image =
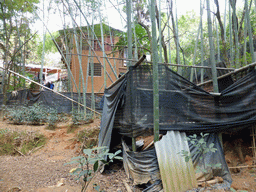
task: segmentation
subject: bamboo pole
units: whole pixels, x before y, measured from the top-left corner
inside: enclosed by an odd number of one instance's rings
[[[41,60],[41,65],[39,79],[39,81],[42,85],[43,83],[43,70],[45,55],[45,47],[46,33],[44,23],[42,27],[43,27],[43,48]],[[44,4],[45,6],[45,1],[43,0],[43,23],[45,20],[45,9]]]
[[[197,33],[196,45],[195,46],[193,60],[192,64],[194,67],[195,61],[195,60],[197,53],[197,48],[198,44],[199,36],[201,29],[202,15],[201,15],[199,23],[199,25]],[[191,83],[193,80],[194,68],[191,68],[191,72],[190,79]],[[201,9],[200,12],[201,14]]]
[[[74,22],[80,31],[83,35],[83,38],[86,39],[86,40],[88,44],[89,46],[89,44],[88,40],[86,36],[82,30],[78,25],[73,17],[71,17],[71,18]],[[89,25],[89,24],[86,18],[83,13],[82,13],[89,27],[93,33],[96,37],[97,41],[99,44],[98,44],[102,50],[101,43],[100,45],[99,41],[97,37],[94,32]],[[99,57],[96,53],[94,49],[92,49],[93,52],[98,61],[101,65],[103,68],[103,66],[100,60],[99,61]],[[107,57],[106,59],[108,62],[112,71],[113,71],[116,78],[117,78],[117,76],[113,68],[113,67],[109,61]],[[107,74],[111,82],[113,82],[112,78],[111,77],[107,71]],[[69,13],[69,10],[65,4],[64,3],[63,0],[61,0],[63,3],[63,4],[68,11]],[[79,6],[76,2],[75,0],[74,0],[76,4],[80,10],[82,12],[80,7]]]
[[[248,2],[249,1],[245,0],[246,15],[246,19],[248,28],[249,38],[249,43],[250,51],[252,59],[252,62],[256,62],[256,59],[254,53],[253,41],[252,32],[250,20],[248,8]]]
[[[226,22],[227,24],[226,19],[227,21],[226,16],[227,4],[227,0],[225,0],[225,4],[224,15],[224,40],[226,43]]]
[[[105,54],[105,48],[104,33],[103,24],[101,23],[103,23],[101,14],[100,7],[98,7],[98,11],[100,20],[100,24],[101,38],[101,44],[103,57],[107,56]],[[107,82],[106,69],[106,62],[104,57],[103,59],[103,63],[104,79],[104,90],[107,86]]]
[[[88,84],[89,74],[89,70],[91,70],[91,105],[92,109],[95,109],[94,96],[94,66],[93,57],[87,57],[87,64],[86,81],[86,90],[87,92]],[[90,40],[88,41],[89,45],[89,56],[91,56],[91,47],[94,48],[94,41],[92,40]],[[92,25],[94,30],[94,24],[93,26],[94,20],[94,12],[96,11],[93,11],[92,14]],[[89,26],[87,26],[88,34],[88,38],[89,38],[91,34],[89,28]],[[96,114],[93,114],[93,118],[95,115]]]
[[[242,67],[231,72],[224,75],[218,77],[217,79],[221,79],[231,75],[234,74],[235,74],[249,68],[255,67],[256,66],[256,62],[252,63],[244,67]],[[197,84],[197,86],[201,86],[206,84],[214,82],[211,80],[207,81],[199,84]]]
[[[137,43],[138,45],[137,38],[135,27],[135,20],[132,25],[133,26],[132,29],[133,27],[134,40],[135,48],[134,52],[134,56],[135,60],[138,60],[138,47]]]
[[[170,33],[170,19],[168,19],[168,35],[169,39],[168,46],[168,51],[169,49],[168,54],[169,56],[168,63],[171,63],[171,48]],[[169,11],[170,7],[168,5],[167,12],[167,17],[170,18],[170,9]],[[168,3],[168,0],[167,1]]]
[[[203,68],[204,63],[203,65],[204,59],[204,46],[203,42],[204,44],[203,33],[203,26],[202,19],[200,19],[201,23],[200,21],[201,29],[200,33],[201,43],[201,65]],[[200,0],[200,18],[202,18],[203,14],[204,0]],[[201,82],[200,80],[201,84],[204,80],[204,70],[202,67],[200,71],[201,73]]]
[[[82,63],[82,59],[80,55],[78,55],[79,67],[80,70],[79,71],[79,98],[79,100],[81,96],[80,95],[81,91],[80,84],[80,77],[81,77],[83,93],[83,102],[85,107],[86,105],[86,96],[85,83],[84,79]],[[75,40],[77,53],[82,53],[82,46],[79,50],[79,47],[80,47],[82,43],[80,41],[80,45],[79,45],[77,35],[77,31],[75,30],[75,26],[74,22],[72,22],[73,26],[73,28]],[[73,17],[73,13],[71,9],[70,12],[72,15]],[[84,109],[84,114],[86,114],[86,109]],[[81,36],[80,39],[82,39]]]
[[[177,64],[167,63],[158,63],[160,64],[173,66],[180,67],[187,67],[198,68],[211,69],[211,67],[204,66],[200,66],[194,65],[196,66],[190,65]],[[107,57],[110,59],[122,60],[126,60],[134,62],[136,62],[136,60],[134,59],[117,58],[115,57]],[[220,67],[216,67],[216,69],[221,70],[225,70],[232,71],[236,69],[234,68],[228,68]],[[82,56],[92,57],[96,57],[94,56],[93,56],[82,54]],[[152,64],[152,62],[148,61],[144,62],[147,63]],[[77,54],[65,54],[68,55],[79,55]],[[103,56],[101,57],[100,55],[100,58],[103,58]]]
[[[131,0],[126,0],[126,5],[127,9],[126,7],[127,15],[127,34],[128,40],[127,38],[128,42],[128,59],[133,59],[132,58],[132,33],[131,18]],[[127,63],[127,64],[128,69],[131,65],[131,61],[129,60]]]
[[[240,166],[232,167],[227,167],[230,169],[245,168],[255,168],[256,166],[256,165],[250,165],[252,166],[248,165],[246,166]]]
[[[131,0],[126,0],[126,5],[127,23],[127,32],[128,50],[128,59],[132,59],[132,31],[131,14]],[[131,116],[131,126],[133,126],[134,119],[133,108],[133,96],[132,91],[134,91],[130,88],[130,92],[131,92],[130,96],[130,100]],[[134,137],[132,137],[132,149],[135,153],[136,149],[136,138]],[[129,70],[132,64],[130,60],[127,63],[127,69]],[[130,79],[130,87],[131,87],[132,82]],[[133,127],[130,128],[133,129]]]
[[[156,29],[156,24],[155,20],[156,16],[155,9],[155,0],[151,0],[150,7],[151,26],[152,28],[152,47],[153,55],[152,53],[153,59],[152,57],[153,65],[153,99],[154,123],[154,142],[160,141],[159,140],[159,88],[158,65],[158,52],[157,48]]]
[[[236,55],[235,62],[235,67],[238,67],[239,59],[239,49],[238,34],[237,23],[236,8],[235,1],[229,1],[231,2],[231,6],[233,10],[232,14],[234,23],[234,29],[235,45],[235,57]]]
[[[20,51],[21,56],[22,70],[22,74],[25,75],[25,66],[24,57],[22,49]],[[16,20],[17,30],[19,41],[19,47],[21,47],[21,41],[20,32],[18,24],[17,17]],[[24,89],[25,87],[25,80],[23,84],[22,85]]]
[[[9,72],[14,74],[25,79],[26,80],[30,82],[32,82],[40,86],[41,87],[42,87],[47,90],[54,92],[54,93],[63,97],[73,102],[78,104],[79,105],[87,108],[87,109],[92,111],[99,115],[101,115],[100,113],[96,111],[91,109],[92,108],[87,107],[80,103],[66,96],[51,89],[43,85],[42,85],[39,83],[35,81],[29,79],[22,75],[20,75],[20,74],[8,69]],[[1,69],[5,69],[2,67],[0,67]]]
[[[246,53],[247,45],[246,47],[247,43],[247,39],[246,41],[247,33],[247,19],[245,19],[244,22],[244,35],[243,33],[244,37],[244,45],[243,50],[244,48],[243,52],[244,58],[244,65],[247,65],[247,60]]]
[[[129,72],[128,71],[118,79],[112,84],[108,87],[107,86],[106,90],[110,89],[120,82],[120,81],[124,79],[125,75]],[[134,66],[135,68],[141,64],[146,58],[146,55],[143,55],[135,64]]]
[[[177,9],[177,7],[176,0],[175,1],[175,7],[176,17],[175,22],[176,20],[175,28],[176,28],[175,32],[176,44],[176,55],[177,63],[180,63],[179,48],[180,44],[179,43],[179,39],[178,24]],[[182,75],[182,70],[179,66],[177,71],[179,75]]]
[[[221,62],[220,55],[220,49],[219,36],[219,32],[217,23],[217,19],[215,18],[216,29],[217,43],[217,61],[220,62]]]
[[[91,26],[90,26],[88,21],[80,7],[77,3],[76,0],[73,0],[78,8],[82,14],[87,23],[87,24],[91,30]],[[106,60],[108,63],[110,67],[116,78],[118,78],[118,77],[113,67],[109,61],[107,57]],[[99,43],[99,41],[95,33],[94,32],[93,30],[92,32],[97,40]],[[99,45],[101,49],[102,50],[104,49],[102,48],[100,42]],[[96,55],[95,51],[94,54]]]
[[[217,93],[219,92],[218,87],[217,74],[216,65],[214,57],[214,49],[213,38],[212,25],[210,8],[210,4],[209,0],[206,0],[207,8],[208,27],[209,37],[210,53],[211,70],[212,72],[213,86],[214,92]]]
[[[42,20],[37,13],[36,14],[38,17],[43,23],[45,27],[49,33],[53,41],[57,48],[64,60],[67,65],[68,70],[71,72],[70,66],[66,63],[68,63],[65,56],[64,55],[59,46],[55,40],[55,38],[54,38],[49,30],[46,25],[44,21],[42,21]],[[78,92],[78,88],[72,73],[70,73],[72,79],[76,89]]]
[[[159,41],[159,62],[162,63],[162,36],[161,21],[161,0],[158,0],[158,20],[159,18],[158,25],[158,31],[159,37],[158,35]]]
[[[232,27],[232,23],[231,8],[231,3],[229,3],[229,25],[230,39],[229,38],[230,44],[230,64],[232,65],[234,61],[234,57],[233,44],[233,40],[232,38],[233,34]]]

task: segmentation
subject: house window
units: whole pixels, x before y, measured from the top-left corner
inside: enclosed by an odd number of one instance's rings
[[[101,65],[100,63],[94,63],[94,72],[93,76],[102,76],[102,72]],[[89,68],[89,76],[91,76],[91,67],[90,65]],[[89,64],[91,65],[91,63]]]

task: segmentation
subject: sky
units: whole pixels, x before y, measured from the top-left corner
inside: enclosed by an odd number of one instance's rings
[[[105,22],[109,24],[111,27],[122,30],[126,31],[125,27],[126,23],[122,18],[117,10],[113,6],[110,2],[111,1],[113,4],[118,5],[117,0],[106,0],[106,9],[102,10],[102,14],[105,16],[106,20]],[[177,0],[177,7],[178,17],[185,14],[190,11],[194,10],[194,12],[198,15],[200,15],[200,0]],[[49,15],[48,15],[46,10],[45,12],[45,22],[50,32],[59,31],[57,30],[63,29],[63,22],[60,16],[58,9],[55,10],[55,14],[53,13],[53,9],[52,9]],[[41,18],[43,18],[43,11],[42,13],[43,5],[43,1],[45,4],[45,11],[48,7],[49,7],[49,2],[52,0],[41,0],[38,13]],[[40,34],[43,34],[43,25],[42,23],[39,19],[34,26],[34,29],[39,31]],[[225,1],[228,1],[226,0],[219,0],[220,5],[221,13],[223,13],[225,9]],[[66,16],[66,21],[70,23],[70,27],[71,25],[71,21],[70,16]],[[123,7],[119,6],[121,13],[126,20],[126,16],[121,9]],[[241,6],[244,1],[245,0],[238,0],[238,5]],[[206,19],[206,11],[204,11],[204,19]],[[162,4],[161,6],[162,10],[166,9]],[[51,8],[52,8],[54,8],[54,4],[50,4]],[[212,5],[214,3],[213,0],[210,0]],[[82,25],[86,25],[85,21],[84,20]],[[94,22],[99,24],[99,21]],[[74,1],[70,0],[70,3]],[[62,9],[62,6],[58,8]],[[77,20],[79,24],[79,19],[77,19]],[[86,9],[85,12],[86,14]]]

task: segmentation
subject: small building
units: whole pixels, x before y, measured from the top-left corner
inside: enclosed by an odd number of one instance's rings
[[[104,38],[104,42],[105,58],[102,50],[101,33],[101,29],[100,24],[97,24],[93,26],[87,26],[79,28],[73,29],[68,29],[59,31],[60,35],[57,39],[57,42],[61,52],[63,53],[62,58],[63,62],[66,66],[68,70],[69,66],[73,77],[69,77],[75,80],[75,85],[73,82],[73,91],[77,93],[76,87],[80,87],[81,93],[83,89],[82,78],[82,74],[84,79],[84,84],[87,85],[87,93],[92,93],[92,76],[93,78],[93,87],[94,93],[104,93],[104,64],[106,67],[106,86],[108,86],[115,82],[119,75],[126,71],[126,67],[125,63],[123,59],[125,54],[124,49],[120,50],[115,49],[115,44],[119,41],[119,37],[123,32],[115,29],[107,25],[103,24]],[[76,45],[75,36],[76,31],[78,42],[82,42],[81,63],[80,67],[78,50]],[[91,65],[93,65],[93,75],[91,72]],[[92,27],[95,35],[93,37],[92,31]],[[82,73],[80,71],[82,67]],[[63,55],[65,58],[64,60]]]

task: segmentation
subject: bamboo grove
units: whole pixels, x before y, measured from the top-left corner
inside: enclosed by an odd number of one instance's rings
[[[165,63],[184,77],[184,69],[190,68],[189,78],[192,82],[197,72],[201,73],[201,79],[196,79],[196,83],[202,83],[206,67],[211,68],[214,87],[214,92],[218,92],[216,71],[218,67],[216,64],[222,61],[230,71],[255,62],[255,50],[256,0],[227,0],[223,1],[217,0],[197,0],[198,12],[188,9],[186,13],[179,13],[182,8],[177,0],[106,0],[102,1],[92,0],[28,0],[24,1],[14,0],[0,0],[1,19],[0,44],[2,69],[2,83],[1,90],[3,94],[21,88],[26,88],[26,80],[8,71],[8,69],[27,77],[25,69],[26,63],[34,63],[41,66],[40,77],[40,83],[43,79],[43,67],[47,64],[46,55],[50,52],[60,52],[62,67],[68,70],[68,91],[80,93],[82,104],[86,106],[86,94],[90,85],[91,89],[92,101],[91,106],[95,111],[95,94],[105,89],[108,85],[108,81],[113,83],[118,77],[116,62],[122,59],[126,64],[128,69],[143,55],[147,55],[149,64],[153,64],[154,72],[154,84],[155,126],[157,130],[157,119],[159,115],[158,107],[158,63]],[[97,59],[103,71],[104,81],[100,89],[95,90],[94,65],[86,65],[87,73],[83,74],[84,63],[82,50],[84,46],[88,47],[87,63],[92,63],[93,57]],[[79,81],[75,81],[71,68],[74,47],[78,58],[79,74]],[[110,27],[114,19],[109,17],[111,9],[115,10],[120,29],[114,30]],[[61,29],[53,32],[48,20],[56,20]],[[104,38],[107,34],[110,38],[109,45],[111,49],[111,54],[106,54],[106,43]],[[102,56],[96,54],[95,41],[102,52]],[[37,23],[41,23],[38,29],[32,28]],[[114,43],[114,37],[118,37],[118,42]],[[208,60],[208,67],[203,63]],[[121,52],[125,57],[119,57]],[[38,30],[42,33],[40,37]]]

